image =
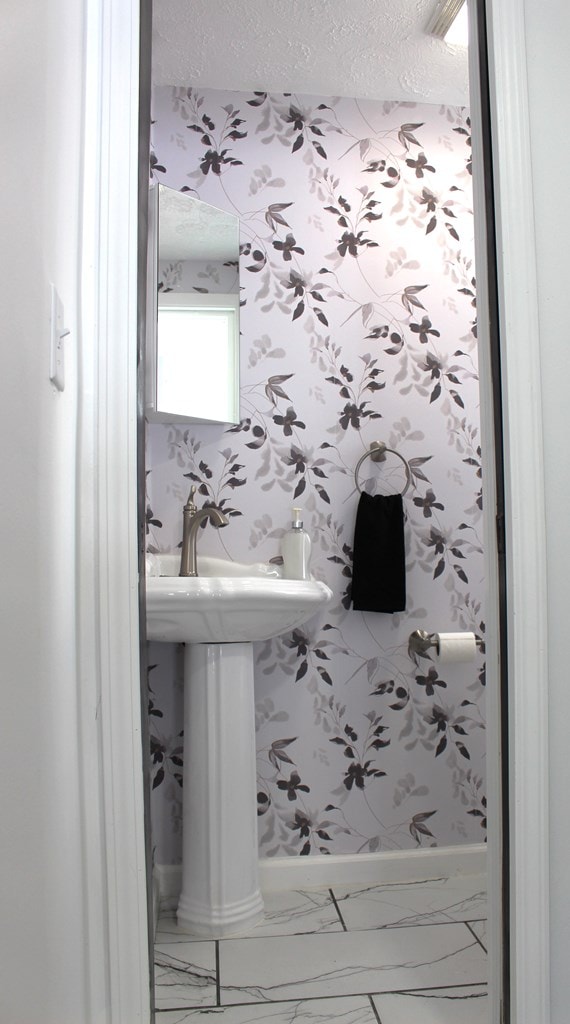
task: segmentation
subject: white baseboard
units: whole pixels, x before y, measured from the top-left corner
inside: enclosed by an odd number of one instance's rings
[[[370,854],[267,858],[260,858],[259,865],[261,891],[265,892],[346,885],[387,884],[393,882],[420,881],[438,877],[456,877],[486,873],[486,848],[485,843],[453,847],[420,849]],[[158,881],[161,911],[176,909],[181,887],[181,865],[155,865],[154,877]]]
[[[260,871],[260,883],[262,891],[320,887],[338,885],[380,884],[394,882],[427,880],[431,878],[478,874],[485,871],[486,849],[484,844],[465,846],[409,850],[369,854],[343,855],[326,855],[311,857],[262,858],[259,863]]]

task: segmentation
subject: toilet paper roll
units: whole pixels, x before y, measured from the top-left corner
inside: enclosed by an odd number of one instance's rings
[[[473,660],[477,652],[476,638],[474,632],[444,632],[434,634],[437,645],[436,661],[441,664],[454,663],[465,663]]]

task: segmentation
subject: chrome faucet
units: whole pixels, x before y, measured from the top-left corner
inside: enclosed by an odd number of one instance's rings
[[[193,500],[196,488],[192,486],[188,499],[183,508],[183,534],[181,560],[179,576],[198,577],[196,552],[197,532],[202,522],[208,519],[217,527],[227,525],[229,521],[226,515],[216,506],[209,506],[198,510]]]

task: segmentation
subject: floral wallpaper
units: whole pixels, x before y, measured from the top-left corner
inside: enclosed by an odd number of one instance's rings
[[[484,841],[485,833],[485,709],[484,642],[474,663],[440,666],[430,657],[411,657],[407,641],[412,630],[471,630],[484,641],[481,476],[469,118],[464,108],[337,98],[160,88],[154,93],[152,166],[154,179],[239,215],[241,226],[241,421],[238,426],[148,425],[148,551],[175,551],[181,542],[181,509],[193,482],[201,504],[219,504],[231,521],[223,530],[204,529],[199,550],[244,561],[274,560],[293,505],[300,505],[313,543],[312,572],[332,588],[335,602],[301,629],[256,647],[256,708],[260,855],[264,856],[370,852]],[[353,536],[358,496],[353,475],[356,462],[374,440],[383,441],[408,461],[413,483],[404,496],[407,587],[407,611],[390,614],[353,611],[350,600]],[[181,661],[179,648],[151,643],[149,672],[153,778],[153,840],[157,862],[174,863],[180,859],[180,789],[183,758]],[[363,462],[359,484],[372,494],[401,492],[406,481],[401,460],[388,454],[384,463]],[[177,268],[170,267],[162,287],[176,287]]]
[[[239,272],[236,264],[223,263],[219,261],[192,260],[166,261],[161,260],[158,264],[158,273],[160,284],[160,290],[166,292],[194,292],[198,294],[224,293],[228,294],[235,293],[239,290]]]

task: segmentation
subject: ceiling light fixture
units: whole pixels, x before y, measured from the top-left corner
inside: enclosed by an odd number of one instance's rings
[[[442,0],[438,5],[431,20],[426,27],[427,32],[451,44],[467,46],[468,38],[468,14],[466,0]]]

